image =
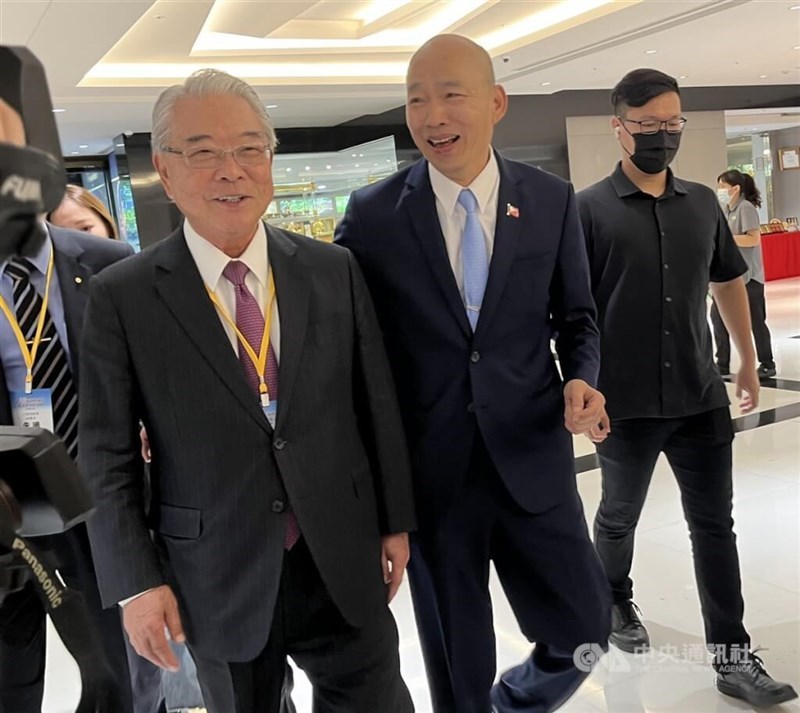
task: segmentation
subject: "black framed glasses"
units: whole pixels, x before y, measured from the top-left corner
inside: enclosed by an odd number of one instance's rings
[[[264,144],[249,144],[226,150],[206,147],[195,147],[184,150],[179,150],[169,147],[165,147],[165,152],[181,156],[190,168],[209,169],[216,169],[223,165],[226,155],[231,154],[236,162],[243,167],[251,167],[266,164],[272,156],[272,150]]]
[[[667,132],[673,134],[677,134],[682,132],[687,122],[687,118],[681,117],[663,121],[651,120],[638,121],[621,117],[617,117],[624,125],[630,123],[638,125],[640,133],[647,135],[656,134],[664,127]]]

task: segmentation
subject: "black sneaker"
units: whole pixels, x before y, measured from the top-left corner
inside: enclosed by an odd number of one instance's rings
[[[639,616],[640,610],[631,600],[621,603],[615,603],[612,608],[612,631],[609,637],[609,642],[626,653],[646,653],[650,647],[649,635]]]
[[[768,365],[763,364],[759,366],[757,372],[760,380],[764,380],[774,378],[777,372],[774,364]]]
[[[762,660],[754,653],[750,653],[746,661],[734,663],[715,665],[717,689],[723,694],[743,700],[755,707],[765,707],[780,704],[797,698],[797,694],[791,685],[775,681],[767,674]]]

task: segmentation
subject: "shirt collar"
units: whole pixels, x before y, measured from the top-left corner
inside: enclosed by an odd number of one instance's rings
[[[494,151],[490,149],[488,163],[468,187],[476,197],[479,212],[485,212],[499,183],[499,169]],[[464,187],[448,178],[428,162],[429,176],[434,193],[445,209],[448,216],[453,214],[460,194]]]
[[[225,268],[232,259],[222,251],[201,236],[191,225],[189,221],[184,219],[184,236],[189,250],[204,282],[212,291],[216,291],[220,279]],[[266,287],[268,282],[269,265],[267,251],[267,239],[265,226],[263,222],[259,221],[256,231],[247,248],[237,259],[246,264],[262,286]]]
[[[46,276],[49,264],[50,257],[52,249],[52,242],[48,230],[44,224],[43,227],[45,234],[45,238],[36,254],[27,258],[27,259],[33,266],[37,270],[43,275]],[[0,263],[0,276],[4,275],[6,267],[10,261],[9,258]]]
[[[642,193],[625,174],[622,169],[622,162],[620,161],[611,175],[610,180],[618,196],[623,198]],[[672,170],[668,168],[666,189],[663,195],[668,196],[675,194],[686,195],[688,191],[678,178],[674,176]]]

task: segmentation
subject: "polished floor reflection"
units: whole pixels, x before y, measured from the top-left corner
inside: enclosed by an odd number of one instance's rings
[[[726,713],[751,710],[747,705],[718,694],[713,686],[713,673],[704,660],[701,617],[693,573],[689,540],[674,479],[662,459],[656,471],[638,531],[634,573],[638,603],[652,638],[653,652],[644,658],[612,651],[563,710],[567,713]],[[755,646],[765,649],[761,654],[772,676],[800,686],[800,410],[789,419],[743,431],[735,440],[735,515],[746,605],[745,620]],[[779,376],[794,382],[791,389],[764,388],[760,411],[786,413],[783,407],[800,404],[800,337],[800,302],[800,280],[786,280],[767,285],[768,310]],[[402,667],[419,713],[432,713],[408,591],[404,586],[393,607],[400,628]],[[79,682],[75,666],[57,642],[50,648],[45,713],[69,713],[77,704]],[[529,651],[529,644],[521,636],[497,580],[492,577],[499,668],[517,664]],[[596,469],[579,475],[579,486],[588,519],[593,518],[600,496],[600,475]],[[296,700],[300,713],[311,712],[310,689],[299,674]],[[583,438],[576,441],[576,456],[591,454],[594,447]],[[800,713],[800,703],[796,701],[769,710]]]

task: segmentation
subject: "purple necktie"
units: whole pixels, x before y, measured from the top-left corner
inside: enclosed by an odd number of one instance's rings
[[[265,326],[265,319],[256,300],[245,284],[245,279],[250,269],[242,261],[230,261],[222,273],[234,286],[236,295],[236,325],[257,355],[260,349]],[[271,343],[270,343],[265,375],[270,400],[278,400],[278,363]],[[240,342],[238,348],[239,358],[244,370],[247,381],[255,393],[259,395],[259,379],[256,368],[243,346]],[[288,551],[295,545],[300,536],[300,529],[294,513],[290,511],[287,516],[284,546]]]

